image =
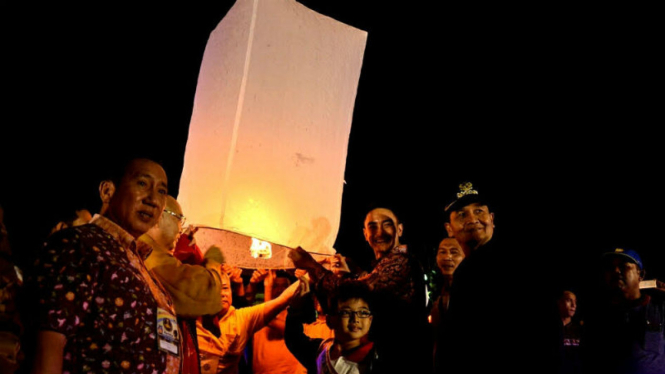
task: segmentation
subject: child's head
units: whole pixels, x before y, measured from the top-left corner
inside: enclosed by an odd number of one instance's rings
[[[330,312],[327,316],[326,322],[329,327],[334,330],[335,338],[338,342],[345,343],[356,341],[358,342],[368,334],[373,318],[371,310],[371,294],[368,287],[363,283],[355,281],[342,283],[330,300]]]

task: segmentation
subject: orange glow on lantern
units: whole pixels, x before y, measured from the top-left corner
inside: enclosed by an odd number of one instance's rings
[[[300,246],[322,256],[334,255],[333,245],[338,231],[347,147],[367,33],[317,13],[292,0],[238,0],[210,36],[202,62],[190,125],[178,199],[189,221],[200,227],[195,235],[197,243],[204,252],[212,245],[220,248],[227,262],[240,267],[287,268],[293,265],[287,257],[289,248]]]

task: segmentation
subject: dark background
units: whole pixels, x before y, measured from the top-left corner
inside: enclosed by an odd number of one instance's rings
[[[662,42],[651,9],[535,6],[523,7],[444,6],[421,2],[306,1],[299,1],[324,14],[369,32],[348,150],[341,226],[335,248],[365,264],[372,256],[360,233],[365,207],[376,201],[395,204],[405,225],[404,239],[428,266],[443,235],[442,212],[461,182],[468,179],[494,202],[497,239],[505,253],[505,272],[525,272],[525,282],[577,288],[593,279],[591,271],[601,253],[623,245],[641,252],[649,277],[665,278],[662,176],[663,73]],[[199,66],[208,35],[233,3],[229,1],[207,6],[136,7],[98,6],[6,7],[4,49],[6,93],[1,136],[3,166],[0,197],[17,262],[27,268],[34,251],[58,220],[73,218],[74,209],[99,210],[97,188],[104,165],[121,155],[140,151],[164,162],[173,195],[177,194]]]

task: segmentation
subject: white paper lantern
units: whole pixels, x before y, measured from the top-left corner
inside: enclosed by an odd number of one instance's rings
[[[246,268],[285,268],[293,266],[286,256],[288,247],[302,246],[311,252],[334,255],[333,245],[338,232],[348,140],[367,33],[317,13],[292,0],[238,0],[210,36],[201,67],[190,126],[178,199],[189,222],[210,228],[200,229],[195,238],[204,252],[212,245],[220,247],[228,262]],[[252,238],[271,244],[270,257],[265,243],[256,244],[260,249],[250,250]]]

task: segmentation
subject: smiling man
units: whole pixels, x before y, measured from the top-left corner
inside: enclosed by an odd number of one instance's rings
[[[376,259],[379,259],[387,255],[394,250],[400,248],[400,244],[399,240],[403,232],[403,225],[398,220],[394,213],[390,210],[385,208],[377,208],[370,211],[365,217],[363,232],[365,239],[374,252]]]
[[[488,205],[473,188],[471,183],[460,185],[460,191],[457,199],[447,206],[445,210],[446,218],[445,228],[450,237],[456,238],[464,250],[465,255],[469,256],[471,252],[485,245],[491,240],[494,233],[494,213],[490,212]]]
[[[457,267],[450,291],[447,319],[444,329],[439,335],[444,337],[437,346],[437,363],[445,363],[446,371],[455,373],[480,372],[484,369],[485,362],[491,362],[499,368],[511,357],[506,356],[502,348],[503,340],[508,338],[508,330],[503,324],[510,320],[499,306],[502,302],[503,291],[498,289],[502,271],[499,249],[493,247],[494,215],[489,208],[487,198],[476,190],[471,183],[462,183],[459,187],[456,197],[445,209],[445,228],[449,236],[456,239],[465,254],[465,260]],[[488,309],[492,307],[492,323],[479,323],[487,318]]]
[[[434,342],[434,362],[435,372],[443,370],[444,364],[441,362],[442,352],[440,348],[445,337],[445,328],[446,320],[450,299],[450,292],[453,282],[453,276],[456,269],[465,258],[465,254],[457,240],[449,237],[442,240],[439,244],[436,254],[436,264],[442,276],[441,287],[440,294],[436,298],[432,304],[432,308],[430,312],[430,316]]]
[[[508,247],[500,247],[506,243],[497,243],[495,236],[495,215],[490,206],[488,196],[482,194],[470,183],[463,183],[452,202],[445,209],[445,230],[458,241],[466,256],[456,269],[450,293],[449,308],[443,334],[442,349],[437,349],[437,361],[444,362],[446,373],[472,373],[485,371],[487,363],[491,363],[493,370],[515,372],[555,372],[559,347],[551,342],[558,341],[559,320],[555,309],[547,299],[547,290],[538,289],[528,293],[524,283],[532,279],[528,268],[515,268],[522,243],[508,243]],[[529,300],[524,306],[527,310],[525,314],[505,306],[510,305],[509,296],[518,293]]]
[[[333,295],[341,283],[351,277],[366,284],[372,292],[376,303],[375,328],[372,333],[380,360],[381,372],[392,373],[402,373],[411,370],[415,372],[429,372],[431,368],[431,341],[427,341],[428,333],[424,278],[421,264],[400,241],[405,229],[393,210],[383,207],[375,207],[365,215],[363,232],[365,239],[374,252],[376,260],[375,266],[370,273],[359,276],[348,273],[338,276],[314,260],[311,255],[301,248],[294,249],[289,254],[296,267],[306,270],[315,285],[317,294]],[[403,321],[404,325],[397,329],[393,328],[395,321]],[[408,356],[412,360],[403,360]]]
[[[100,184],[101,211],[88,224],[61,230],[49,237],[41,251],[28,285],[36,303],[38,336],[33,373],[94,372],[178,373],[180,369],[180,343],[172,300],[143,264],[151,249],[135,239],[157,224],[165,205],[168,192],[166,173],[160,165],[148,159],[135,159],[125,164]]]
[[[444,238],[439,244],[437,251],[436,258],[437,267],[438,267],[444,277],[451,277],[456,269],[465,257],[465,253],[461,249],[459,242],[454,238]]]

